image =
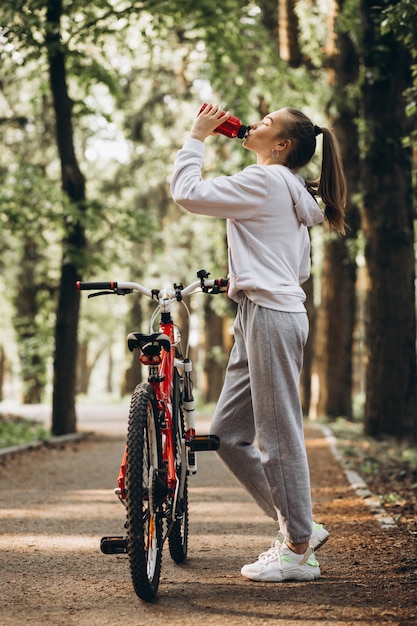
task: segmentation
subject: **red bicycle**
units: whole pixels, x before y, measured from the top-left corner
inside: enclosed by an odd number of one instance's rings
[[[139,350],[141,363],[148,368],[148,381],[137,385],[131,398],[126,445],[115,492],[126,508],[126,535],[101,538],[101,550],[106,554],[128,553],[131,575],[135,592],[143,601],[152,601],[156,596],[159,584],[164,542],[168,540],[170,556],[178,564],[184,562],[187,556],[189,523],[188,506],[188,476],[197,472],[196,451],[218,450],[220,442],[216,435],[200,435],[195,432],[193,386],[191,376],[192,364],[188,356],[188,341],[184,355],[181,350],[179,332],[172,316],[171,303],[177,301],[183,303],[189,318],[190,312],[182,298],[198,291],[213,294],[224,292],[227,286],[227,279],[211,279],[205,269],[197,272],[198,280],[185,287],[175,284],[170,288],[150,290],[135,282],[77,282],[77,290],[95,290],[89,297],[111,294],[122,295],[137,292],[156,300],[158,304],[151,319],[150,334],[132,332],[127,336],[128,350]],[[159,331],[152,331],[159,316]]]

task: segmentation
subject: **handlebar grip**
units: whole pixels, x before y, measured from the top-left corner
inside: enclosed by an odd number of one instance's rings
[[[207,280],[204,276],[201,280],[201,287],[203,292],[209,294],[217,294],[226,292],[224,288],[228,289],[228,279],[223,278],[211,279]]]
[[[107,282],[86,282],[76,281],[76,287],[78,291],[83,290],[113,290],[117,289],[117,282],[113,281]]]
[[[210,281],[206,281],[206,283],[205,283],[207,286],[212,284],[212,287],[215,293],[221,292],[222,288],[228,287],[229,282],[227,278],[215,278],[217,279],[213,279]]]

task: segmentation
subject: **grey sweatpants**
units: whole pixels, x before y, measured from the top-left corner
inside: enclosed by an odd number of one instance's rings
[[[238,479],[268,516],[278,521],[280,529],[288,540],[295,543],[309,541],[311,534],[312,512],[309,471],[304,440],[302,412],[299,394],[299,380],[303,356],[303,350],[308,334],[308,319],[306,313],[288,313],[260,307],[244,297],[239,304],[234,326],[235,342],[231,352],[223,388],[217,404],[210,431],[220,437],[219,456],[228,468]]]

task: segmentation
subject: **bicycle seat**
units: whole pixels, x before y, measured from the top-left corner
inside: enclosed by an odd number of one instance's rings
[[[149,353],[159,354],[161,348],[168,352],[171,350],[171,345],[169,337],[162,333],[155,333],[148,335],[137,332],[128,333],[127,340],[129,350],[132,351],[136,348],[140,348],[142,351],[146,351]]]

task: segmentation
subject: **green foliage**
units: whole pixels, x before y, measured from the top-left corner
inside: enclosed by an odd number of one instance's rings
[[[279,57],[274,23],[267,19],[277,8],[270,0],[260,2],[237,0],[178,0],[108,1],[64,0],[60,44],[65,52],[76,151],[80,167],[87,179],[87,199],[82,206],[69,203],[60,189],[60,165],[56,149],[54,114],[48,85],[46,8],[44,0],[8,0],[0,7],[2,80],[0,107],[0,129],[6,148],[0,158],[5,183],[0,200],[0,215],[4,226],[0,249],[7,275],[15,277],[27,236],[35,237],[40,246],[35,277],[41,299],[36,335],[43,340],[53,324],[52,302],[42,284],[56,289],[61,251],[60,242],[69,224],[80,224],[85,230],[88,245],[84,254],[65,249],[84,279],[126,278],[134,280],[149,279],[190,280],[199,267],[224,276],[226,269],[225,221],[193,216],[176,207],[169,194],[169,183],[174,156],[203,100],[217,101],[249,123],[260,118],[260,102],[272,110],[287,105],[303,108],[318,124],[324,123],[329,92],[322,66],[322,51],[327,35],[322,3],[315,4],[313,17],[300,2],[305,55],[311,57],[315,72],[299,68],[291,71]],[[213,137],[207,142],[204,175],[230,174],[254,160],[253,156],[225,138]],[[105,302],[97,317],[84,315],[83,338],[97,334],[108,306]],[[222,306],[223,300],[213,298],[213,306]],[[313,164],[311,179],[317,175],[317,164]],[[27,356],[32,353],[33,337],[27,348]]]
[[[382,34],[393,34],[399,42],[402,42],[409,53],[412,60],[410,68],[411,74],[412,85],[406,90],[405,95],[407,101],[406,108],[407,115],[414,120],[417,113],[417,6],[415,0],[401,0],[397,3],[391,5],[384,9],[382,13],[381,30]],[[417,131],[415,123],[410,138],[404,138],[405,145],[410,145],[412,142],[416,148],[417,144]]]
[[[312,4],[309,0],[298,0],[295,8],[300,24],[300,29],[299,42],[306,59],[307,57],[314,68],[321,68],[326,61],[325,54],[325,50],[328,40],[333,35],[329,31],[329,24],[327,18],[329,10],[329,3],[325,0],[318,0]]]
[[[43,390],[46,384],[46,362],[52,356],[53,314],[59,277],[56,259],[60,254],[60,242],[62,231],[59,226],[66,198],[51,180],[45,176],[43,169],[27,163],[15,163],[5,175],[0,202],[0,214],[2,222],[0,237],[1,262],[4,274],[8,279],[8,294],[14,307],[13,324],[18,343],[17,352],[20,358],[20,373],[23,383],[23,393],[25,401],[40,401]]]
[[[417,448],[406,448],[402,453],[402,460],[410,466],[414,471],[417,470]]]
[[[44,169],[35,164],[15,161],[9,168],[4,177],[0,201],[0,206],[3,232],[3,236],[17,236],[24,231],[26,240],[32,238],[46,247],[56,244],[61,233],[51,231],[51,224],[59,225],[64,215],[70,211],[70,205],[66,195],[62,193],[56,183],[46,176]],[[7,245],[6,239],[3,245]]]
[[[13,416],[0,414],[0,449],[37,441],[47,440],[50,434],[41,424],[24,418]]]
[[[339,3],[339,11],[336,24],[336,32],[341,33],[348,34],[357,50],[360,48],[363,36],[363,29],[361,24],[360,13],[357,0],[345,0],[341,3]]]
[[[408,146],[412,143],[417,144],[417,131],[412,120],[415,116],[417,109],[417,6],[414,0],[399,0],[399,2],[387,2],[376,4],[371,13],[373,34],[371,38],[360,21],[360,14],[356,0],[347,0],[343,5],[342,11],[338,17],[338,30],[349,35],[362,61],[365,53],[367,57],[366,68],[361,64],[359,84],[350,86],[349,93],[358,98],[358,90],[365,81],[383,81],[390,82],[392,75],[408,69],[403,67],[404,61],[398,61],[402,65],[396,67],[391,61],[395,52],[392,47],[394,43],[404,46],[410,56],[410,87],[404,91],[406,112],[410,119],[410,131],[403,139],[404,146]],[[362,153],[365,152],[372,139],[369,128],[365,128],[363,120],[358,120]]]
[[[394,33],[398,40],[404,43],[407,48],[414,59],[417,58],[417,6],[414,0],[399,0],[401,1],[391,4],[382,10],[381,34]]]

